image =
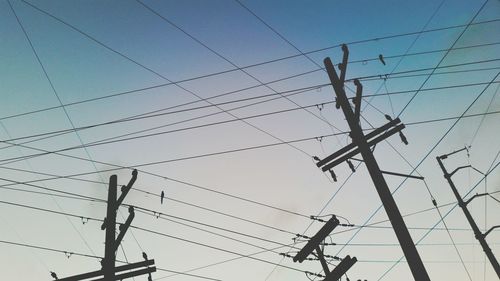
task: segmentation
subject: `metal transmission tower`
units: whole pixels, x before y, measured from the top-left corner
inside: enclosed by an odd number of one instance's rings
[[[344,275],[357,261],[356,257],[351,258],[348,254],[331,272],[329,269],[328,264],[325,259],[323,251],[320,244],[335,228],[339,223],[338,219],[333,215],[332,218],[328,221],[324,225],[293,258],[293,261],[302,263],[307,257],[310,253],[311,254],[315,249],[317,258],[319,259],[326,277],[323,281],[336,281],[340,279],[342,275]]]
[[[440,167],[444,174],[444,177],[448,182],[458,202],[458,206],[461,208],[469,223],[474,233],[475,237],[479,242],[495,271],[500,280],[500,267],[498,262],[496,258],[491,249],[487,243],[485,239],[488,234],[494,229],[500,227],[500,225],[493,226],[487,231],[483,234],[479,229],[467,207],[467,206],[474,198],[488,195],[488,193],[477,194],[473,196],[468,200],[464,202],[455,185],[451,178],[458,170],[465,168],[471,168],[476,169],[470,165],[462,166],[457,168],[450,173],[448,173],[442,161],[449,156],[462,151],[467,150],[467,147],[441,156],[436,157],[438,163]]]
[[[64,278],[57,280],[64,281],[73,281],[84,280],[97,277],[102,277],[97,279],[92,279],[92,281],[114,281],[146,274],[150,275],[151,273],[156,271],[156,267],[154,267],[154,260],[146,260],[141,262],[133,263],[115,267],[116,252],[135,215],[133,206],[129,206],[129,216],[124,224],[120,224],[118,237],[115,237],[116,225],[116,212],[134,183],[136,181],[138,172],[135,169],[132,173],[132,177],[127,185],[121,188],[122,193],[117,201],[117,175],[110,176],[108,195],[107,208],[107,214],[101,227],[102,230],[106,229],[105,242],[105,258],[101,261],[102,269],[100,270],[86,273]],[[134,271],[130,271],[141,267],[147,267]]]
[[[353,101],[355,107],[354,113],[344,90],[344,83],[346,74],[348,57],[349,52],[347,46],[342,44],[343,56],[343,61],[338,65],[341,72],[339,77],[329,57],[324,60],[324,64],[335,92],[337,99],[337,108],[342,108],[346,119],[351,130],[350,135],[352,139],[352,143],[320,161],[316,165],[324,171],[330,170],[334,177],[334,173],[330,169],[343,162],[347,162],[354,172],[354,167],[349,159],[360,152],[363,159],[388,216],[406,258],[413,276],[416,281],[431,281],[413,241],[381,171],[371,150],[370,147],[392,135],[398,132],[403,142],[407,145],[407,140],[401,132],[404,126],[398,118],[390,121],[390,122],[366,135],[365,136],[359,123],[362,93],[362,84],[357,80],[353,80],[356,87],[356,95]]]

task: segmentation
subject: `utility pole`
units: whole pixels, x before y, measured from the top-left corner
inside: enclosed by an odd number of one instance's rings
[[[117,175],[110,175],[106,216],[100,230],[106,230],[105,237],[105,255],[103,260],[101,261],[102,269],[97,271],[90,272],[59,279],[61,281],[78,281],[102,276],[102,278],[96,279],[92,279],[92,281],[114,281],[146,274],[150,275],[151,273],[156,271],[156,267],[154,267],[154,260],[147,260],[140,262],[128,264],[121,266],[115,267],[116,252],[135,215],[133,206],[129,206],[129,216],[124,224],[120,224],[118,237],[115,236],[116,228],[116,214],[119,207],[137,179],[137,170],[132,171],[132,177],[127,185],[121,187],[121,196],[117,199]],[[134,271],[130,271],[141,267],[147,267]],[[129,271],[125,273],[119,273],[124,271]]]
[[[398,208],[381,171],[371,150],[370,147],[383,140],[393,134],[399,132],[400,136],[405,144],[407,143],[406,139],[401,132],[404,126],[399,119],[392,120],[387,124],[367,135],[364,134],[360,125],[360,109],[362,94],[362,84],[357,80],[353,80],[356,87],[356,95],[353,101],[355,107],[355,111],[352,110],[351,106],[344,90],[344,83],[346,74],[348,57],[349,52],[347,46],[342,44],[343,55],[343,59],[338,68],[341,70],[340,79],[329,57],[325,58],[324,63],[329,77],[337,98],[337,108],[341,107],[351,130],[350,135],[352,143],[322,160],[317,163],[318,167],[325,166],[321,169],[325,171],[329,170],[334,174],[330,169],[339,164],[346,161],[354,172],[354,167],[349,159],[360,152],[363,159],[388,216],[406,258],[413,276],[416,281],[431,281]],[[329,165],[327,163],[333,160]]]
[[[468,204],[476,197],[488,195],[488,193],[478,194],[475,195],[468,200],[464,202],[455,185],[451,178],[458,170],[471,167],[470,165],[462,166],[457,168],[450,173],[448,173],[442,161],[443,160],[456,153],[466,150],[467,148],[462,149],[458,150],[451,153],[436,157],[438,163],[440,167],[444,174],[444,177],[448,182],[458,202],[458,206],[461,208],[469,223],[474,233],[475,237],[479,242],[489,260],[497,275],[500,280],[500,267],[498,262],[490,247],[485,239],[488,234],[495,228],[500,227],[500,225],[494,226],[487,231],[483,234],[475,222],[472,216],[467,207]]]
[[[117,179],[117,175],[111,175],[109,182],[108,196],[107,207],[107,213],[103,223],[101,227],[102,230],[106,229],[105,236],[105,253],[103,263],[104,278],[108,280],[114,280],[115,274],[114,270],[115,266],[115,256],[114,245],[115,241],[116,221],[116,213]]]
[[[339,221],[336,216],[332,216],[332,218],[326,222],[323,226],[293,258],[293,261],[301,263],[315,250],[316,252],[316,256],[319,260],[322,266],[325,276],[324,281],[336,281],[340,279],[342,275],[344,275],[357,261],[356,257],[351,258],[349,255],[342,259],[340,263],[331,271],[330,270],[324,256],[323,250],[320,245],[321,242],[339,225]]]

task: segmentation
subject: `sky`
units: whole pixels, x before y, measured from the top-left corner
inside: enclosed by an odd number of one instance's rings
[[[467,199],[478,193],[489,193],[471,201],[468,207],[483,233],[499,223],[500,162],[499,99],[500,4],[499,0],[477,1],[450,0],[394,1],[301,1],[221,0],[155,1],[149,0],[93,1],[0,0],[0,258],[3,280],[51,280],[51,270],[61,278],[100,269],[105,233],[100,227],[105,214],[109,176],[117,174],[119,186],[127,184],[134,168],[138,169],[138,179],[120,207],[117,220],[122,223],[128,218],[127,206],[135,206],[135,217],[116,254],[117,264],[142,261],[143,251],[156,262],[152,280],[290,280],[323,280],[305,272],[324,274],[318,259],[295,264],[290,258],[307,243],[295,235],[313,236],[324,224],[310,216],[326,220],[335,214],[341,223],[326,240],[325,255],[357,258],[358,262],[346,273],[350,280],[414,280],[371,178],[359,154],[354,157],[355,173],[344,162],[334,168],[337,181],[316,166],[313,157],[323,158],[352,142],[343,112],[334,105],[335,95],[322,61],[328,56],[337,65],[342,59],[341,43],[350,48],[345,87],[348,98],[354,96],[356,77],[364,85],[360,126],[367,132],[388,122],[385,115],[401,118],[408,146],[396,134],[374,146],[374,155],[382,170],[425,177],[421,179],[384,175],[431,280],[496,280],[496,274],[484,254],[439,167],[435,157],[468,147],[442,161],[449,172],[467,164],[474,168],[459,169],[452,177],[460,194]],[[494,254],[500,254],[500,234],[496,228],[486,238]],[[329,259],[331,270],[339,260]],[[145,275],[134,280],[148,280]]]

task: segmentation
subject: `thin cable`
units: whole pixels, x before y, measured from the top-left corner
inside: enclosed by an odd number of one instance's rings
[[[68,107],[77,105],[89,102],[98,101],[102,99],[110,98],[134,93],[138,93],[171,85],[173,85],[174,82],[170,83],[164,83],[155,85],[117,93],[89,99],[86,99],[57,106],[53,106],[45,108],[10,115],[2,117],[0,117],[0,120],[10,119],[57,109],[63,106],[67,108]],[[432,68],[425,68],[423,69],[419,69],[400,72],[393,72],[369,76],[370,78],[357,78],[361,81],[389,79],[392,78],[402,78],[422,76],[427,74],[421,74],[393,77],[392,76],[401,74],[428,70],[432,70]],[[321,69],[315,69],[317,70],[308,71],[263,83],[267,85],[318,72]],[[224,96],[233,94],[252,89],[262,87],[261,83],[255,85],[231,91],[206,98],[208,100]],[[453,48],[452,50],[464,49],[482,47],[496,45],[500,44],[500,42],[495,43],[489,43],[466,46]],[[153,113],[197,103],[201,101],[196,100],[157,110],[150,112]],[[431,51],[417,53],[407,54],[407,56],[411,55],[415,55],[447,51],[445,50],[435,50]],[[475,64],[477,62],[456,65],[442,66],[437,68],[445,68],[471,64]],[[174,81],[175,83],[180,83],[198,79],[194,78],[192,79]],[[397,55],[395,56],[388,56],[394,58],[403,56],[405,55]],[[441,74],[445,74],[437,71],[434,75]],[[350,64],[361,61],[351,61]],[[464,71],[456,71],[452,73],[458,73]],[[368,59],[371,60],[378,60],[378,58]]]
[[[116,167],[99,171],[101,172],[109,172],[124,169],[131,169],[134,167],[143,167],[167,163],[187,160],[224,154],[266,148],[281,145],[283,143],[271,143],[262,145],[246,147],[232,150],[228,150],[197,155],[179,158],[136,164],[135,165],[123,166],[94,160],[96,163]],[[436,119],[431,119],[406,123],[406,126],[419,125],[444,121],[455,120],[461,118],[465,118],[481,116],[485,114],[498,114],[500,111],[495,111],[493,112],[472,114],[460,116],[447,117]],[[231,197],[235,196],[229,194],[197,185],[191,184],[187,182],[141,170],[138,171],[164,179],[212,192]],[[80,176],[91,175],[96,172],[82,172],[74,174],[47,178],[39,180],[25,181],[28,183],[52,180],[59,179],[72,178]],[[325,138],[333,136],[333,134],[326,134],[328,135],[323,135],[306,138],[291,140],[287,142],[292,142],[296,143],[300,142],[316,140],[319,138]],[[349,132],[339,132],[335,135],[347,135]],[[79,158],[84,161],[90,161],[86,158]],[[249,202],[248,199],[242,198],[237,198]],[[260,205],[264,203],[251,202]],[[277,207],[265,206],[273,209]],[[65,155],[63,156],[73,157],[69,155]],[[292,213],[291,211],[285,211]]]
[[[173,130],[153,133],[137,136],[118,139],[116,140],[117,137],[113,137],[87,143],[82,146],[81,145],[69,147],[57,150],[50,151],[29,146],[22,144],[11,143],[8,141],[0,141],[8,144],[12,146],[18,146],[44,152],[21,157],[13,157],[4,159],[0,159],[0,162],[7,162],[1,164],[5,165],[30,158],[53,154],[65,156],[59,152],[62,152],[88,147],[104,145],[150,137],[171,133],[217,125],[243,120],[261,117],[270,115],[283,113],[298,110],[307,107],[316,107],[319,105],[326,105],[334,103],[330,101],[312,105],[302,106],[299,108],[295,108],[271,112],[245,117],[241,117],[237,120],[233,119],[188,127],[181,128]],[[481,85],[486,85],[500,83],[500,82],[486,82],[456,85],[422,89],[419,91],[426,91],[465,87]],[[390,93],[388,94],[401,94],[414,92],[416,90],[405,90],[407,91],[402,91]],[[137,132],[133,133],[128,133],[118,137],[137,133]],[[176,122],[168,125],[177,124],[180,122]],[[336,136],[339,134],[331,134],[331,136]],[[385,95],[383,94],[379,94],[376,96]],[[28,138],[31,136],[26,136],[24,138]],[[162,125],[161,127],[165,127],[166,125]],[[158,129],[159,127],[155,127],[154,129]],[[368,97],[373,95],[367,95]],[[193,121],[193,118],[189,119]],[[245,105],[244,107],[249,105]]]
[[[500,162],[494,165],[495,162],[497,158],[500,154],[500,150],[496,156],[487,172],[467,193],[465,196],[466,196],[476,188],[482,181],[486,179],[488,175],[496,169],[500,164]],[[377,281],[379,281],[385,276],[397,265],[402,261],[403,257],[402,257],[397,261],[381,275]],[[432,228],[431,226],[431,230],[427,231],[415,244],[419,244],[424,239],[432,232]],[[452,207],[443,217],[445,218],[459,205],[455,202]],[[441,221],[442,220],[437,220],[439,221],[435,223],[433,227],[436,227]]]
[[[92,255],[85,254],[71,251],[62,250],[54,248],[39,246],[30,244],[14,242],[10,241],[2,240],[0,240],[0,243],[16,246],[26,247],[35,249],[48,251],[53,252],[62,253],[67,256],[74,256],[72,255],[78,256],[97,259],[101,260],[103,257]],[[174,273],[192,277],[200,278],[208,280],[221,281],[220,279],[216,279],[203,276],[199,275],[190,274],[177,271],[160,268],[157,267],[157,270],[161,271]],[[121,261],[117,261],[123,263],[125,263]]]
[[[472,146],[482,125],[485,119],[486,115],[483,115],[478,125],[476,130],[475,130],[471,140],[469,143],[471,147]],[[486,112],[488,112],[500,89],[500,84],[498,84],[496,89],[485,111]]]
[[[434,205],[442,223],[446,230],[451,242],[453,246],[466,273],[470,281],[472,281],[472,278],[469,271],[466,266],[464,261],[449,229],[447,225],[441,212],[437,206],[436,202],[434,198],[430,192],[430,189],[425,179],[424,178],[423,182],[432,198],[433,202],[433,206]]]
[[[485,0],[482,5],[462,31],[460,34],[454,41],[450,47],[443,56],[437,64],[435,70],[434,68],[431,72],[421,85],[420,88],[424,88],[423,87],[431,77],[437,68],[444,60],[451,51],[451,50],[458,42],[462,37],[464,33],[465,33],[472,23],[480,13],[486,5],[486,3],[490,0]],[[398,115],[398,118],[402,114],[418,94],[419,92],[418,90],[410,99],[405,105]]]
[[[181,89],[187,93],[196,97],[196,98],[209,104],[213,104],[213,103],[192,91],[171,80],[165,76],[154,70],[135,60],[124,54],[117,51],[97,40],[91,36],[86,33],[48,13],[42,10],[26,1],[22,0],[22,2],[27,4],[33,7],[47,15],[61,22],[75,30],[86,37],[112,52],[150,72]],[[285,142],[282,139],[244,120],[239,120],[247,125],[281,142]],[[312,157],[308,153],[292,144],[286,144],[290,147],[300,152],[308,157]],[[215,106],[219,110],[229,115],[235,119],[239,119],[239,117],[227,111],[221,107]]]

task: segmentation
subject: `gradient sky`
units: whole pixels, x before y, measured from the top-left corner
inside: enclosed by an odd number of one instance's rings
[[[159,267],[152,280],[204,280],[195,276],[177,275],[162,270],[180,271],[224,281],[285,280],[291,281],[308,280],[304,271],[322,273],[319,261],[294,262],[278,253],[294,253],[305,244],[299,242],[294,249],[279,246],[292,243],[296,233],[312,236],[322,225],[307,216],[336,214],[358,226],[388,219],[363,163],[353,174],[345,163],[336,167],[337,183],[315,166],[312,156],[325,157],[349,143],[348,128],[342,112],[330,103],[335,95],[325,72],[320,69],[326,56],[338,63],[343,55],[338,44],[348,43],[350,55],[347,78],[374,76],[362,81],[365,95],[381,95],[364,99],[361,126],[368,130],[386,123],[385,115],[400,116],[409,145],[405,146],[396,134],[377,146],[374,153],[382,170],[425,176],[425,181],[385,176],[402,215],[431,209],[404,219],[432,280],[496,280],[494,271],[485,257],[438,166],[435,157],[471,145],[468,156],[464,151],[444,161],[448,171],[469,164],[484,173],[500,161],[498,82],[500,41],[500,2],[452,0],[434,1],[265,1],[259,0],[135,1],[0,1],[0,186],[0,258],[3,280],[51,280],[49,271],[55,271],[60,278],[100,269],[99,259],[9,244],[11,242],[100,257],[104,254],[104,231],[100,231],[100,222],[78,218],[105,218],[106,204],[67,197],[56,190],[106,200],[108,177],[117,173],[119,184],[127,184],[133,167],[139,168],[139,177],[124,203],[147,208],[146,214],[137,211],[132,225],[149,230],[129,229],[116,256],[119,261],[141,262],[143,250]],[[358,261],[348,272],[350,280],[413,280],[407,262],[397,262],[403,255],[389,222],[366,228],[338,227],[330,239],[339,245],[325,247],[325,254],[357,257]],[[494,169],[486,178],[470,169],[458,172],[453,176],[461,195],[500,191],[500,170]],[[480,197],[468,205],[482,231],[500,223],[498,202],[489,197]],[[169,114],[75,131],[73,129],[154,112]],[[494,253],[500,256],[498,230],[486,237]],[[76,215],[68,216],[17,206],[12,203]],[[288,94],[306,87],[306,91],[282,99],[276,92]],[[127,208],[120,209],[119,222],[126,221]],[[444,208],[432,210],[432,197]],[[491,113],[456,120],[459,115]],[[163,190],[167,198],[162,206],[158,196]],[[431,33],[419,31],[456,26]],[[433,67],[466,64],[438,69],[430,76]],[[266,115],[243,120],[237,119],[262,114]],[[383,53],[386,66],[377,59]],[[72,149],[43,155],[43,151],[54,151]],[[451,238],[463,259],[462,265]],[[445,86],[437,90],[414,91]],[[442,121],[417,123],[451,117]],[[51,134],[66,129],[67,134]],[[409,33],[413,35],[384,37]],[[446,226],[439,219],[444,215]]]

